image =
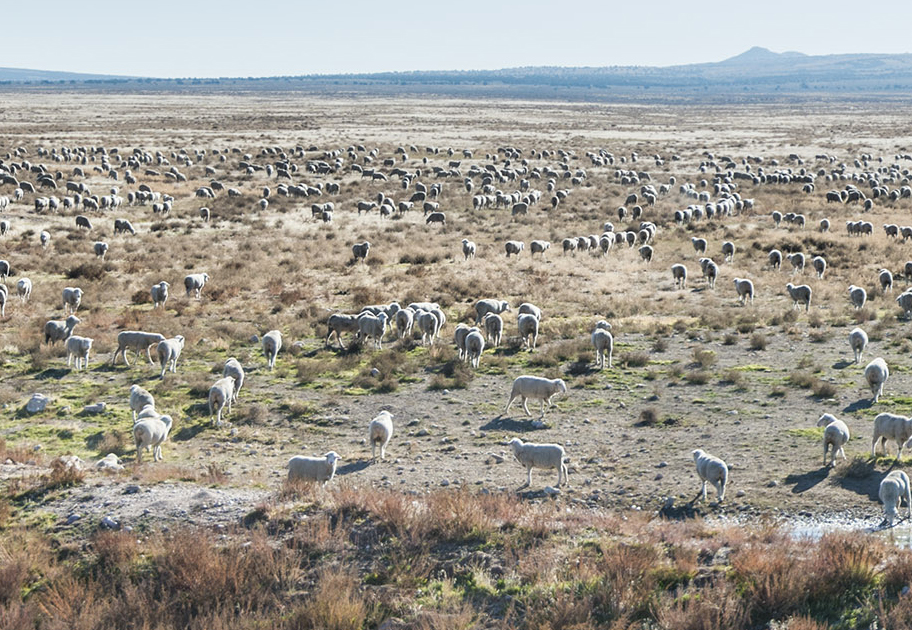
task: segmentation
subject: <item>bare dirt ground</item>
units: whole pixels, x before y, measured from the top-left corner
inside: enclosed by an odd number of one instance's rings
[[[880,202],[867,214],[858,205],[826,204],[824,193],[852,182],[851,176],[895,163],[911,144],[907,111],[883,112],[840,103],[815,106],[665,107],[477,101],[294,98],[286,95],[46,95],[37,101],[6,92],[0,95],[1,153],[26,148],[3,161],[41,163],[104,194],[113,185],[136,190],[95,171],[101,152],[91,151],[85,178],[72,178],[74,163],[55,162],[37,150],[81,146],[120,149],[114,167],[135,149],[161,154],[189,177],[178,184],[133,168],[138,181],[175,197],[173,211],[166,219],[139,205],[90,215],[93,231],[74,228],[75,210],[36,215],[31,194],[2,213],[12,230],[0,239],[0,251],[17,277],[30,276],[35,286],[30,303],[10,299],[0,329],[0,435],[10,447],[41,448],[2,469],[7,481],[37,473],[55,455],[73,453],[90,463],[111,451],[121,454],[128,470],[114,475],[91,471],[84,485],[18,508],[42,522],[58,524],[74,513],[93,523],[105,515],[136,525],[151,518],[214,524],[233,522],[276,494],[289,456],[337,451],[343,458],[334,483],[420,492],[443,487],[495,492],[514,491],[525,474],[504,449],[509,438],[562,443],[571,459],[570,484],[555,500],[571,506],[658,511],[673,497],[673,514],[700,489],[690,453],[696,447],[724,457],[732,472],[725,504],[706,513],[746,520],[783,516],[880,520],[877,485],[893,460],[840,462],[835,471],[822,468],[818,417],[827,411],[845,420],[854,434],[846,449],[850,461],[869,452],[872,420],[881,411],[908,413],[910,334],[893,298],[903,290],[899,274],[892,295],[875,288],[878,268],[902,269],[909,246],[885,236],[882,223],[906,224],[912,201]],[[524,218],[511,219],[509,208],[475,210],[460,177],[435,178],[431,169],[462,159],[462,176],[472,164],[504,166],[503,146],[521,149],[530,169],[558,168],[566,149],[568,170],[587,170],[568,197],[557,209],[547,212],[549,195]],[[440,301],[449,321],[434,349],[388,337],[382,351],[324,349],[327,314],[393,301]],[[739,184],[739,195],[756,200],[753,211],[680,227],[672,213],[695,202],[678,193],[679,184],[711,179],[722,155],[742,169],[747,156],[763,156],[763,169],[833,173],[844,162],[847,181],[818,180],[814,194],[801,193],[801,184]],[[605,256],[561,255],[561,238],[600,233],[606,220],[620,229],[639,222],[619,221],[615,210],[641,186],[620,184],[617,168],[647,171],[656,187],[674,177],[677,184],[642,216],[659,227],[652,264],[641,262],[636,249],[616,248]],[[484,297],[533,302],[545,310],[538,349],[521,351],[513,317],[506,318],[506,345],[486,352],[475,374],[454,362],[453,325],[471,321],[472,303]],[[378,148],[377,166],[388,157],[429,185],[440,180],[447,226],[426,226],[419,210],[391,219],[356,213],[357,200],[411,195],[395,177],[375,183],[351,171],[347,147]],[[133,465],[127,392],[132,382],[144,385],[176,420],[162,463]],[[158,381],[158,369],[144,364],[110,366],[118,330],[144,329],[188,338],[177,372]],[[65,285],[86,289],[77,334],[96,338],[88,372],[69,371],[61,347],[48,349],[39,336],[45,320],[63,318],[59,295]],[[503,414],[512,378],[525,373],[564,377],[570,389],[539,425],[516,405]],[[259,166],[278,161],[275,146],[299,166],[294,183],[340,182],[342,192],[315,200],[276,196],[277,179],[237,168],[243,154]],[[210,427],[205,394],[229,356],[239,357],[249,376],[227,427]],[[772,247],[828,257],[826,279],[768,269],[765,258]],[[371,465],[366,425],[381,408],[393,412],[397,429],[384,463]],[[588,340],[594,321],[610,319],[615,337],[614,367],[598,371]],[[871,406],[861,369],[875,355],[886,358],[892,373],[881,402]],[[722,271],[714,292],[701,278],[691,236],[704,236]],[[270,373],[253,337],[278,328],[286,339],[276,370]],[[327,176],[305,172],[305,163],[337,148],[346,164]],[[861,365],[853,364],[846,335],[861,322],[872,339]],[[214,178],[242,190],[239,198],[196,199],[193,192]],[[815,297],[809,313],[793,310],[784,285],[810,283]],[[183,296],[182,276],[206,270],[212,278],[200,302]],[[160,280],[170,281],[172,296],[164,311],[153,311],[147,291]],[[758,289],[754,305],[740,307],[731,282],[748,276]],[[875,223],[874,236],[850,239],[841,226],[858,217]],[[805,213],[807,229],[773,226],[773,211]],[[870,304],[857,314],[846,297],[849,283],[867,287]],[[687,290],[674,290],[668,268],[680,261],[691,271]],[[368,264],[351,264],[350,244],[367,239],[373,244]],[[336,207],[332,224],[311,220],[310,205],[329,201]],[[30,416],[23,407],[35,391],[54,399],[46,411]],[[593,167],[586,153],[605,149],[627,163]],[[553,471],[534,471],[530,499],[556,481]],[[136,237],[112,235],[113,218],[126,216],[138,229]],[[553,242],[543,259],[529,258],[528,242],[536,237]],[[505,259],[502,243],[512,237],[527,242],[521,257]],[[721,264],[720,246],[727,239],[738,246],[734,262]],[[461,238],[477,241],[478,258],[462,261]],[[104,264],[91,254],[95,239],[112,245]],[[273,188],[267,212],[256,209],[263,185]],[[96,401],[109,407],[98,417],[80,411]],[[53,235],[47,251],[37,243],[41,229]],[[208,226],[197,217],[202,204],[213,210]],[[824,216],[835,226],[829,234],[815,231]],[[519,187],[518,181],[497,185],[507,193]],[[531,186],[545,189],[548,174]]]

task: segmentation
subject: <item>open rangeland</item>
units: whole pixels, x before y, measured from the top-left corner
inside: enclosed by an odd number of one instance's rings
[[[308,97],[285,94],[71,94],[0,92],[0,259],[9,262],[4,316],[0,320],[0,536],[0,619],[4,627],[92,627],[141,610],[136,627],[250,627],[266,618],[288,627],[405,627],[736,627],[792,618],[790,628],[848,627],[877,618],[888,625],[912,613],[894,598],[912,576],[912,559],[868,533],[835,534],[813,544],[788,537],[789,521],[880,523],[879,481],[897,464],[895,440],[874,460],[870,455],[875,415],[912,411],[912,328],[897,300],[912,278],[910,175],[909,107],[841,102],[671,106],[397,98]],[[392,325],[380,339],[345,331],[326,342],[329,315],[393,304],[436,303],[446,322],[431,344],[418,325],[401,339]],[[172,422],[160,461],[150,452],[137,464],[129,396],[133,383],[147,389]],[[487,338],[476,368],[460,358],[453,340],[458,323],[473,327],[481,298],[509,302],[498,347]],[[570,482],[557,488],[558,468],[532,470],[531,487],[507,443],[513,438],[564,446]],[[291,456],[340,455],[333,480],[320,490],[284,483]],[[729,470],[725,499],[690,502],[700,490],[693,449],[724,458]],[[210,418],[210,390],[232,356],[246,371],[243,386],[220,424]],[[538,399],[506,408],[513,380],[524,374],[564,380],[540,419]],[[824,412],[845,421],[852,436],[832,468],[823,465]],[[174,371],[159,363],[158,344],[129,336],[125,359],[115,356],[122,331],[153,332],[181,345]],[[383,460],[372,461],[367,425],[382,409],[391,412],[394,431]],[[601,319],[610,323],[614,354],[599,368],[590,337]],[[890,373],[877,403],[863,372],[873,358],[883,357]],[[518,331],[517,314],[523,302],[541,308],[534,345]],[[49,320],[59,320],[60,334],[92,339],[85,370],[78,344],[46,339]],[[111,589],[124,593],[123,604],[98,601],[97,611],[77,606],[78,592],[98,598]],[[262,337],[279,330],[282,343],[272,370],[264,357]],[[151,584],[194,594],[177,602],[150,599]],[[848,335],[857,325],[869,339],[857,363]],[[124,470],[103,472],[94,463],[113,452]],[[25,408],[36,392],[50,398],[42,412]],[[168,282],[168,299],[154,305],[152,287]],[[864,306],[852,305],[850,284],[866,290]],[[19,279],[31,280],[29,299],[19,299]],[[808,303],[786,284],[811,287]],[[686,284],[671,274],[677,264],[686,266]],[[774,248],[783,256],[779,269],[769,263]],[[64,289],[82,289],[65,306]],[[84,558],[76,570],[66,554]]]

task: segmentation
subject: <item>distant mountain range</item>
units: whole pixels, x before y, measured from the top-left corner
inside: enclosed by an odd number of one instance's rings
[[[711,94],[773,95],[777,94],[828,93],[860,95],[882,93],[912,97],[912,54],[849,54],[814,56],[793,52],[776,53],[762,47],[754,47],[737,56],[718,62],[661,67],[639,66],[575,67],[524,67],[495,70],[388,72],[378,73],[262,77],[158,79],[0,68],[0,84],[8,89],[24,86],[109,86],[115,89],[299,90],[303,91],[385,93],[389,92],[532,96],[548,98],[618,96],[702,95]]]

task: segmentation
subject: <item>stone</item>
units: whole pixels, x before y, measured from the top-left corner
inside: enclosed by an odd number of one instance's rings
[[[258,336],[254,334],[249,338],[249,342],[252,344],[260,343],[259,342],[259,338]]]
[[[66,525],[71,525],[76,522],[80,520],[81,520],[82,516],[80,514],[74,513],[69,515],[65,521]]]
[[[549,496],[556,496],[562,493],[561,492],[560,490],[551,486],[546,486],[543,490],[544,493]]]
[[[109,453],[109,454],[97,462],[96,461],[95,467],[107,472],[118,472],[124,470],[124,466],[120,464],[117,456],[113,453]]]
[[[86,405],[83,410],[84,413],[91,414],[98,414],[104,412],[106,408],[106,403],[101,402],[90,405]]]
[[[135,494],[140,492],[140,486],[133,484],[125,487],[123,492],[125,493],[123,494]]]
[[[38,413],[45,410],[45,409],[50,402],[50,398],[40,393],[35,393],[31,398],[26,405],[26,411],[29,413]]]
[[[121,527],[119,522],[109,515],[105,515],[100,522],[100,527],[103,529],[113,530],[115,531],[120,529]]]

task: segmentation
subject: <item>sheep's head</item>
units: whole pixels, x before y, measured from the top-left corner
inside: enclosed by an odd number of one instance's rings
[[[331,451],[325,454],[326,459],[329,464],[334,465],[337,461],[343,459],[335,451]]]
[[[704,451],[700,449],[696,449],[692,451],[692,455],[695,462],[696,461],[704,455]]]
[[[823,427],[835,421],[837,419],[831,414],[825,412],[818,420],[816,424],[817,427]]]
[[[558,388],[558,391],[565,393],[567,392],[567,388],[565,382],[561,379],[556,379],[556,384]]]

